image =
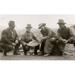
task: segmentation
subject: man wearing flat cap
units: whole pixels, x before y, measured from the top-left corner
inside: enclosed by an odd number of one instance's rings
[[[13,55],[14,54],[15,55],[19,54],[17,53],[19,45],[18,36],[15,29],[14,30],[15,26],[15,21],[9,21],[8,25],[10,26],[6,29],[2,31],[1,40],[1,41],[3,44],[3,46],[2,46],[4,50],[3,52],[4,56],[6,56],[8,51],[13,50],[14,49]]]
[[[24,55],[27,55],[27,53],[31,48],[32,47],[36,47],[34,49],[36,49],[37,46],[35,46],[34,42],[33,44],[32,42],[33,46],[27,45],[34,40],[38,41],[37,38],[36,38],[31,30],[32,28],[31,24],[27,24],[26,28],[25,26],[26,31],[25,32],[22,36],[21,41],[24,53]],[[38,50],[34,50],[34,54],[37,55],[37,51]]]
[[[47,56],[49,56],[51,52],[54,45],[53,44],[54,40],[55,42],[56,36],[56,35],[50,28],[46,27],[46,23],[43,23],[39,24],[39,27],[40,31],[43,36],[41,44],[41,49],[40,49],[42,53],[42,55]]]
[[[59,26],[59,28],[57,32],[58,33],[58,37],[60,41],[59,47],[61,51],[63,52],[64,48],[66,43],[70,43],[72,35],[70,29],[71,28],[66,27],[65,24],[66,24],[63,19],[59,19],[58,23],[57,23]],[[61,43],[61,47],[60,45]],[[63,43],[63,44],[62,45],[62,43]],[[62,54],[63,54],[64,53],[62,53]]]

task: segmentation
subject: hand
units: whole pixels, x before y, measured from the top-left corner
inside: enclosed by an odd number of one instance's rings
[[[17,44],[13,43],[11,44],[14,46]]]
[[[63,42],[65,43],[69,42],[67,40],[63,39]]]
[[[53,37],[52,36],[51,41],[55,41],[57,39]]]
[[[15,42],[17,45],[18,41],[18,40],[16,40]]]

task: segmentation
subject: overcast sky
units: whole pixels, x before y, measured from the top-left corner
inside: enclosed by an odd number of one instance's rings
[[[57,23],[59,19],[64,19],[64,20],[67,24],[67,26],[70,26],[71,24],[75,24],[75,16],[73,15],[63,15],[65,16],[61,15],[0,15],[0,27],[3,29],[7,27],[8,27],[8,21],[10,20],[14,20],[16,24],[16,29],[24,29],[25,26],[27,26],[25,25],[29,23],[30,24],[34,27],[32,28],[38,28],[38,24],[40,23],[44,23],[42,22],[47,23],[47,26],[51,28],[58,28],[58,27]]]

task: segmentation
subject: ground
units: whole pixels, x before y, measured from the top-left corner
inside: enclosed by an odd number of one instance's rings
[[[13,55],[12,53],[8,53],[8,56],[3,56],[3,53],[0,53],[0,60],[75,60],[75,56],[50,56],[46,57],[42,56],[24,56],[23,54],[19,55]]]

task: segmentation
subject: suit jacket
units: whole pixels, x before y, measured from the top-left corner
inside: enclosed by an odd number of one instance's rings
[[[22,35],[21,40],[21,42],[26,42],[27,43],[33,40],[33,39],[39,41],[37,39],[32,32],[27,32],[27,31]]]
[[[48,38],[56,37],[56,34],[49,28],[47,27],[46,26],[44,30],[41,30],[41,32],[44,37],[47,36],[48,36]]]
[[[13,35],[12,37],[12,33],[10,29],[8,28],[2,31],[1,39],[2,43],[9,44],[13,44],[11,43],[16,42],[14,41],[18,39],[18,36],[15,30],[13,30]]]
[[[66,27],[62,29],[59,28],[57,32],[59,37],[60,37],[67,40],[71,38],[72,36],[71,32],[69,28]]]

